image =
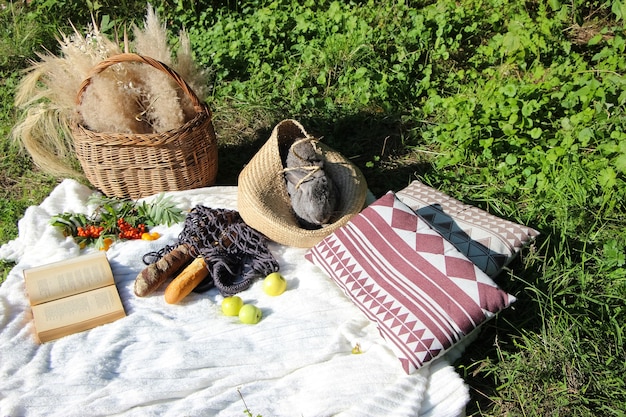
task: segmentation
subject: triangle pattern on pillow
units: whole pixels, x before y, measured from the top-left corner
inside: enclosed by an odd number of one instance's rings
[[[443,240],[439,234],[435,232],[419,217],[408,207],[396,199],[391,199],[392,205],[390,206],[385,205],[372,207],[382,218],[388,219],[388,223],[394,231],[405,243],[419,252],[430,254],[443,254],[444,248]]]
[[[487,236],[486,238],[475,240],[472,234],[480,236],[480,233],[471,233],[475,230],[471,227],[463,229],[447,214],[437,208],[428,206],[419,210],[419,215],[424,218],[426,222],[444,237],[448,241],[452,243],[459,251],[465,255],[482,270],[489,275],[494,275],[498,273],[505,264],[508,258],[507,254],[501,254],[493,251],[490,247],[496,247],[497,245],[492,244],[492,236]],[[476,229],[480,229],[480,222],[474,222],[477,223]]]
[[[482,322],[509,305],[514,299],[495,285],[491,279],[422,218],[390,193],[370,205],[343,227],[337,230],[309,251],[305,256],[324,269],[363,313],[377,324],[378,330],[400,361],[406,373],[412,372],[451,347]],[[486,254],[480,247],[467,246],[468,252],[478,255]],[[450,222],[443,224],[454,232],[455,225]]]

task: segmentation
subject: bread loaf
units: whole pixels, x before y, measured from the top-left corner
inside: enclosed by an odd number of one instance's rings
[[[193,260],[192,249],[186,243],[178,246],[154,263],[149,265],[141,271],[135,279],[134,290],[135,294],[140,297],[146,296],[158,289],[166,280],[175,276],[179,271]]]
[[[171,304],[175,304],[181,301],[185,297],[208,276],[209,271],[203,257],[199,256],[192,261],[166,288],[164,296],[167,303]]]

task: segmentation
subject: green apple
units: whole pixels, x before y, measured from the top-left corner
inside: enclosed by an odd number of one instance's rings
[[[263,289],[265,293],[271,296],[277,296],[282,294],[286,290],[287,286],[287,282],[285,278],[278,272],[273,272],[266,276],[263,282]]]
[[[244,304],[239,311],[239,318],[242,323],[249,324],[257,324],[261,320],[262,316],[262,310],[254,305],[250,304]]]
[[[230,296],[224,298],[221,305],[222,311],[224,315],[231,316],[238,316],[241,308],[244,304],[242,299],[238,296]]]

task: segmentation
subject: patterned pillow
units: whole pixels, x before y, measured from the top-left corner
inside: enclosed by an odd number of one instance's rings
[[[523,247],[533,241],[540,234],[536,230],[498,217],[476,207],[465,204],[449,196],[418,181],[413,181],[410,185],[397,193],[397,197],[415,211],[436,230],[472,261],[489,276],[495,276],[507,265],[511,262]]]
[[[391,191],[366,208],[346,225],[324,239],[305,254],[306,259],[320,267],[340,286],[345,293],[377,326],[381,334],[399,359],[405,372],[411,373],[455,345],[473,330],[515,301],[514,297],[501,290],[493,281],[394,195]]]

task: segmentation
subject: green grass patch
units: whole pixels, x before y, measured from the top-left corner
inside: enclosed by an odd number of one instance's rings
[[[279,0],[231,2],[168,0],[154,3],[175,36],[183,26],[189,31],[196,58],[211,74],[211,88],[206,100],[213,111],[220,147],[218,184],[236,184],[237,174],[269,136],[274,124],[285,118],[297,118],[311,131],[355,162],[362,169],[374,194],[402,188],[417,177],[461,200],[481,207],[492,213],[540,229],[541,238],[497,278],[498,283],[518,298],[516,305],[485,325],[481,334],[455,366],[472,388],[468,415],[557,416],[621,416],[626,408],[626,353],[624,349],[626,326],[626,65],[625,7],[621,1],[520,2],[477,0],[425,2],[411,1],[303,1]],[[41,46],[55,48],[54,33],[71,19],[81,26],[90,22],[90,10],[110,33],[143,18],[145,3],[69,2],[58,0],[34,1],[27,7],[4,2],[1,15],[0,154],[0,245],[17,236],[16,224],[28,205],[38,204],[58,181],[35,170],[27,157],[6,139],[18,115],[10,104],[21,71]],[[0,270],[4,277],[12,265],[0,260]]]

